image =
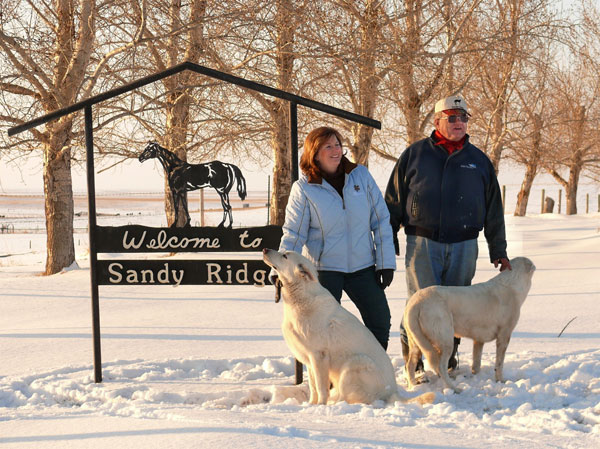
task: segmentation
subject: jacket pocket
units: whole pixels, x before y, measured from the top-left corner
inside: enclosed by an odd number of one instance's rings
[[[418,218],[419,214],[419,204],[418,199],[419,201],[419,196],[418,192],[415,192],[412,199],[411,206],[411,216],[414,218]]]

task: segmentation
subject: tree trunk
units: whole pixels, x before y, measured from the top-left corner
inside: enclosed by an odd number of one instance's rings
[[[282,100],[278,100],[279,107],[277,112],[271,115],[275,123],[272,132],[272,143],[274,164],[273,179],[273,191],[271,196],[270,215],[270,224],[282,226],[285,220],[285,210],[288,200],[291,188],[292,179],[291,166],[291,154],[289,142],[289,135],[288,114],[286,110],[287,103]]]
[[[503,141],[504,119],[503,121],[504,106],[502,105],[497,108],[493,113],[492,138],[492,146],[489,157],[496,172],[496,174],[498,173],[499,165],[503,148]],[[504,104],[504,100],[500,101]]]
[[[585,144],[584,139],[587,116],[587,111],[585,106],[580,105],[575,109],[574,120],[575,118],[574,134],[575,138],[572,145],[571,157],[569,163],[569,178],[566,187],[566,215],[577,215],[577,194],[579,177],[584,165],[583,158],[583,147]]]
[[[289,114],[287,101],[277,99],[270,103],[269,112],[274,123],[271,133],[274,165],[273,180],[273,190],[271,199],[270,218],[270,224],[283,225],[285,218],[285,208],[287,204],[291,188],[291,149],[289,139]],[[294,50],[295,28],[295,11],[293,2],[289,0],[278,0],[276,16],[277,44],[276,43],[277,88],[287,91],[292,91],[292,82],[294,75],[293,66],[295,58]]]
[[[531,114],[533,123],[532,146],[530,156],[527,160],[526,164],[526,171],[524,179],[522,183],[521,189],[518,195],[517,203],[514,215],[517,216],[525,216],[529,197],[532,185],[537,174],[540,156],[542,153],[542,137],[543,121],[540,114],[529,111]]]
[[[182,2],[178,0],[171,0],[169,11],[169,26],[171,34],[167,42],[167,66],[172,66],[180,62],[180,57],[184,60],[197,63],[205,49],[203,19],[205,15],[207,3],[205,0],[193,0],[189,6],[189,16],[182,20]],[[190,121],[190,109],[192,102],[191,90],[186,88],[193,76],[191,72],[184,72],[168,78],[163,81],[167,93],[166,106],[166,120],[164,142],[164,146],[171,151],[181,160],[187,161],[188,130]],[[183,227],[190,224],[187,191],[182,195],[180,204],[175,205],[165,172],[165,212],[168,226]],[[177,32],[186,24],[192,25],[187,33],[187,39],[183,39],[182,35]],[[179,212],[176,223],[175,212],[176,208]]]
[[[407,146],[423,138],[423,134],[421,129],[420,120],[420,112],[421,106],[420,102],[415,101],[411,103],[416,106],[407,106],[404,112],[404,116],[406,120]]]
[[[176,155],[180,160],[187,161],[186,140],[187,142],[187,131],[189,124],[189,112],[191,99],[187,91],[175,90],[167,95],[166,128],[166,134],[164,142],[165,147]],[[176,205],[174,204],[171,190],[168,183],[167,173],[165,173],[165,212],[168,226],[182,227],[192,224],[187,222],[189,214],[187,196],[187,191],[182,195],[180,204]],[[175,76],[172,77],[173,84],[176,84],[179,77]],[[179,213],[175,224],[175,211],[176,207]]]
[[[582,168],[581,161],[579,161],[570,167],[569,178],[568,183],[566,187],[566,215],[577,215],[577,198],[578,184],[579,178]]]
[[[73,122],[71,116],[67,116],[46,125],[47,139],[44,143],[44,159],[43,174],[47,236],[47,253],[45,275],[52,275],[75,263],[73,228],[74,210],[71,168],[71,145]],[[86,75],[86,70],[95,39],[95,1],[81,2],[79,13],[79,25],[76,29],[76,12],[71,1],[60,0],[55,3],[57,23],[56,31],[56,41],[54,45],[54,63],[52,81],[53,95],[45,95],[44,109],[48,112],[75,102]]]
[[[566,188],[566,215],[577,215],[577,184],[573,184],[569,183]]]
[[[537,171],[537,166],[533,165],[527,165],[525,175],[518,196],[517,203],[514,214],[516,216],[525,216],[526,212],[530,193]]]
[[[364,14],[359,18],[361,35],[359,61],[359,107],[358,114],[373,118],[379,93],[378,89],[381,79],[377,74],[377,69],[376,65],[378,48],[380,41],[379,19],[381,4],[373,1],[366,1]],[[373,135],[373,128],[360,124],[354,124],[352,127],[353,141],[350,147],[352,158],[356,163],[368,166],[369,156]]]
[[[44,157],[43,176],[45,199],[45,211],[47,235],[47,252],[45,274],[49,275],[57,273],[75,262],[73,231],[74,208],[72,187],[70,143],[67,129],[71,128],[71,119],[61,127],[63,131],[55,131],[50,142],[44,145]]]
[[[372,138],[374,129],[366,125],[358,124],[353,125],[353,143],[350,147],[352,157],[354,162],[368,167],[369,157],[369,150],[371,146]]]

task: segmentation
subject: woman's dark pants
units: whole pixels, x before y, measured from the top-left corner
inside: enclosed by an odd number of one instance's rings
[[[319,271],[319,281],[334,297],[337,301],[341,302],[342,291],[345,291],[358,310],[366,327],[372,332],[383,348],[387,349],[391,324],[391,316],[389,306],[384,292],[376,282],[375,267],[373,266],[351,273],[347,273],[332,271]]]

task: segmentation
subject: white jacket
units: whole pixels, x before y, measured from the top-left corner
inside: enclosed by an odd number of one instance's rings
[[[396,269],[395,253],[388,210],[381,193],[373,178],[365,166],[357,165],[345,160],[344,167],[346,171],[342,198],[331,184],[324,180],[309,180],[304,174],[293,184],[286,209],[286,216],[279,250],[291,250],[301,253],[315,264],[317,269],[350,273],[375,265],[377,269]]]

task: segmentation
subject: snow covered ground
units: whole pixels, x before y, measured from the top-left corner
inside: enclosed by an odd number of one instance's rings
[[[505,384],[493,381],[494,343],[485,345],[481,374],[470,375],[471,343],[462,341],[457,385],[464,390],[460,395],[444,390],[436,380],[404,395],[436,391],[436,402],[427,406],[393,404],[313,406],[306,403],[307,387],[293,385],[294,361],[281,336],[282,305],[273,303],[273,287],[166,286],[154,287],[100,286],[103,383],[93,383],[90,288],[86,234],[75,235],[78,267],[50,277],[40,276],[45,260],[43,233],[0,234],[0,447],[4,448],[237,448],[411,448],[600,448],[600,213],[574,216],[554,215],[506,216],[510,256],[529,256],[537,266],[533,284],[508,350],[505,366]],[[394,281],[387,293],[392,313],[392,335],[388,352],[396,368],[399,385],[406,389],[398,328],[406,297],[402,257]],[[489,279],[497,273],[487,259],[486,245],[481,239],[476,282]],[[243,212],[257,217],[252,225],[264,225],[264,210]],[[145,224],[158,226],[151,216],[142,217]],[[342,305],[357,313],[346,297]]]

